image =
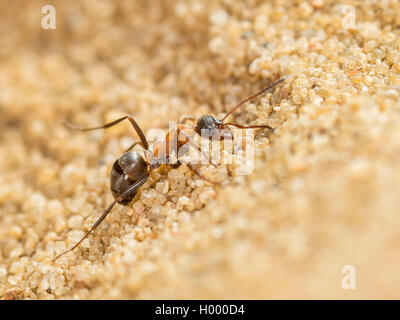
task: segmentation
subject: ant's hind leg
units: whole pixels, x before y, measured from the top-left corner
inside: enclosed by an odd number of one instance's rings
[[[143,185],[147,180],[150,176],[144,176],[136,182],[129,187],[116,198],[102,214],[80,240],[71,248],[57,255],[53,260],[54,261],[56,260],[65,254],[72,251],[80,245],[83,241],[85,239],[99,226],[108,215],[116,204],[121,202],[130,197],[133,193],[137,191],[139,187]]]
[[[69,128],[69,129],[83,131],[88,131],[100,129],[106,129],[116,125],[122,121],[126,119],[128,119],[131,123],[139,137],[141,141],[141,145],[147,150],[149,146],[146,138],[142,130],[135,120],[130,116],[125,116],[106,124],[102,126],[95,127],[85,128],[80,127],[65,121],[63,122],[65,126]]]

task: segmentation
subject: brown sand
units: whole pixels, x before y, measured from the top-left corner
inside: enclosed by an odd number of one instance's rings
[[[0,298],[10,299],[201,298],[400,298],[400,211],[400,4],[398,0],[374,1],[283,0],[279,1],[182,0],[148,1],[52,1],[57,11],[57,30],[43,30],[41,8],[47,1],[3,1],[1,5],[0,81]],[[289,76],[285,83],[235,114],[235,121],[244,124],[268,124],[277,128],[275,136],[263,131],[256,135],[255,172],[248,176],[235,176],[223,166],[208,174],[226,181],[216,187],[192,175],[186,167],[155,172],[131,207],[117,206],[103,224],[75,251],[53,262],[55,255],[75,243],[112,200],[108,181],[111,164],[131,142],[137,139],[128,123],[103,132],[83,133],[71,132],[59,124],[65,119],[87,126],[100,124],[126,114],[133,114],[145,131],[155,128],[166,129],[170,120],[210,113],[221,116],[240,100],[283,75]],[[353,265],[356,271],[356,290],[343,290],[341,269],[345,265]],[[355,25],[347,25],[340,3],[352,5],[355,10]]]

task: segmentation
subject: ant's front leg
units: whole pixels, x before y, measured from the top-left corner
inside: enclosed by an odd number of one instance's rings
[[[179,138],[181,134],[187,141],[184,146],[181,146],[181,148],[185,146],[185,147],[189,145],[186,144],[189,144],[196,148],[199,152],[200,153],[206,158],[208,163],[215,167],[217,166],[211,161],[207,155],[192,138],[191,136],[187,134],[184,130],[178,128],[175,134],[174,139],[174,148],[177,148],[176,144],[175,146],[177,139],[178,136]],[[179,152],[178,151],[178,157],[182,155]]]
[[[186,163],[186,164],[191,171],[196,175],[205,180],[213,184],[217,184],[217,182],[212,181],[207,178],[200,173],[198,169],[193,166],[194,165],[189,162]]]
[[[193,117],[187,116],[183,118],[182,119],[180,123],[181,124],[185,124],[188,120],[193,121],[195,121],[195,118]]]
[[[144,147],[141,141],[137,141],[135,142],[128,148],[123,152],[125,153],[133,149],[136,145],[141,145],[144,149]]]
[[[200,173],[193,165],[193,164],[189,162],[185,162],[181,160],[179,160],[174,164],[170,164],[171,167],[175,169],[181,166],[184,162],[187,166],[191,171],[191,172],[203,179],[213,184],[217,184],[217,182],[212,181],[207,178]]]

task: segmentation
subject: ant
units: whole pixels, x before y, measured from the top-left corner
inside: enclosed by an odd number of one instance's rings
[[[224,122],[232,113],[244,104],[284,81],[285,77],[275,82],[253,95],[242,101],[223,117],[222,121],[210,115],[204,115],[198,119],[195,127],[184,125],[189,120],[195,120],[189,117],[183,118],[177,128],[169,131],[163,141],[155,142],[151,149],[147,140],[142,130],[132,116],[125,116],[99,127],[83,128],[64,122],[67,127],[74,130],[85,131],[110,128],[125,120],[129,120],[139,137],[140,141],[134,143],[113,164],[110,177],[110,187],[114,200],[81,239],[71,248],[56,256],[55,260],[67,253],[72,251],[98,227],[110,212],[114,206],[118,203],[126,206],[131,202],[141,187],[149,178],[153,170],[157,169],[164,164],[176,168],[180,166],[182,162],[180,159],[187,151],[190,144],[194,146],[205,156],[209,163],[215,166],[193,140],[195,134],[202,136],[203,132],[211,140],[215,140],[232,139],[232,134],[228,126],[233,126],[241,129],[260,128],[264,128],[274,131],[269,125],[262,125],[244,126],[231,122]],[[214,184],[200,173],[189,161],[185,163],[193,173]],[[135,151],[130,151],[139,143],[144,149],[145,153],[145,158],[139,153]],[[170,158],[174,152],[178,160],[174,163]]]
[[[261,125],[243,126],[236,123],[230,122],[224,122],[232,113],[238,109],[247,102],[251,100],[272,88],[284,81],[287,77],[283,77],[251,96],[242,101],[227,113],[222,119],[218,119],[211,115],[205,115],[200,117],[197,121],[194,131],[201,136],[207,138],[207,137],[211,140],[217,140],[232,139],[232,134],[230,130],[229,126],[233,126],[240,129],[259,129],[263,128],[268,129],[274,132],[273,128],[267,125]],[[185,123],[187,119],[194,120],[193,118],[187,118],[189,117],[183,119],[182,123]]]

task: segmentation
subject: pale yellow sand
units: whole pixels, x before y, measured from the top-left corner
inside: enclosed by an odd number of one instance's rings
[[[0,297],[9,299],[205,298],[400,298],[400,78],[400,4],[398,0],[378,1],[214,1],[146,1],[53,1],[57,15],[56,30],[43,30],[41,8],[47,1],[3,1],[1,5],[0,42]],[[214,186],[193,177],[186,167],[156,172],[131,208],[117,206],[97,231],[76,250],[54,263],[51,259],[79,239],[112,200],[109,188],[109,171],[113,162],[136,137],[128,123],[104,132],[72,133],[59,124],[66,119],[87,126],[100,124],[128,113],[134,116],[145,131],[155,128],[167,128],[169,120],[178,120],[185,115],[200,116],[208,112],[221,116],[243,98],[283,75],[288,75],[286,82],[237,113],[233,119],[242,124],[268,124],[277,128],[275,136],[264,131],[256,135],[256,157],[254,174],[235,177],[222,166],[208,175],[228,179],[222,185]],[[343,290],[341,269],[345,264],[354,266],[356,273],[356,290]]]

